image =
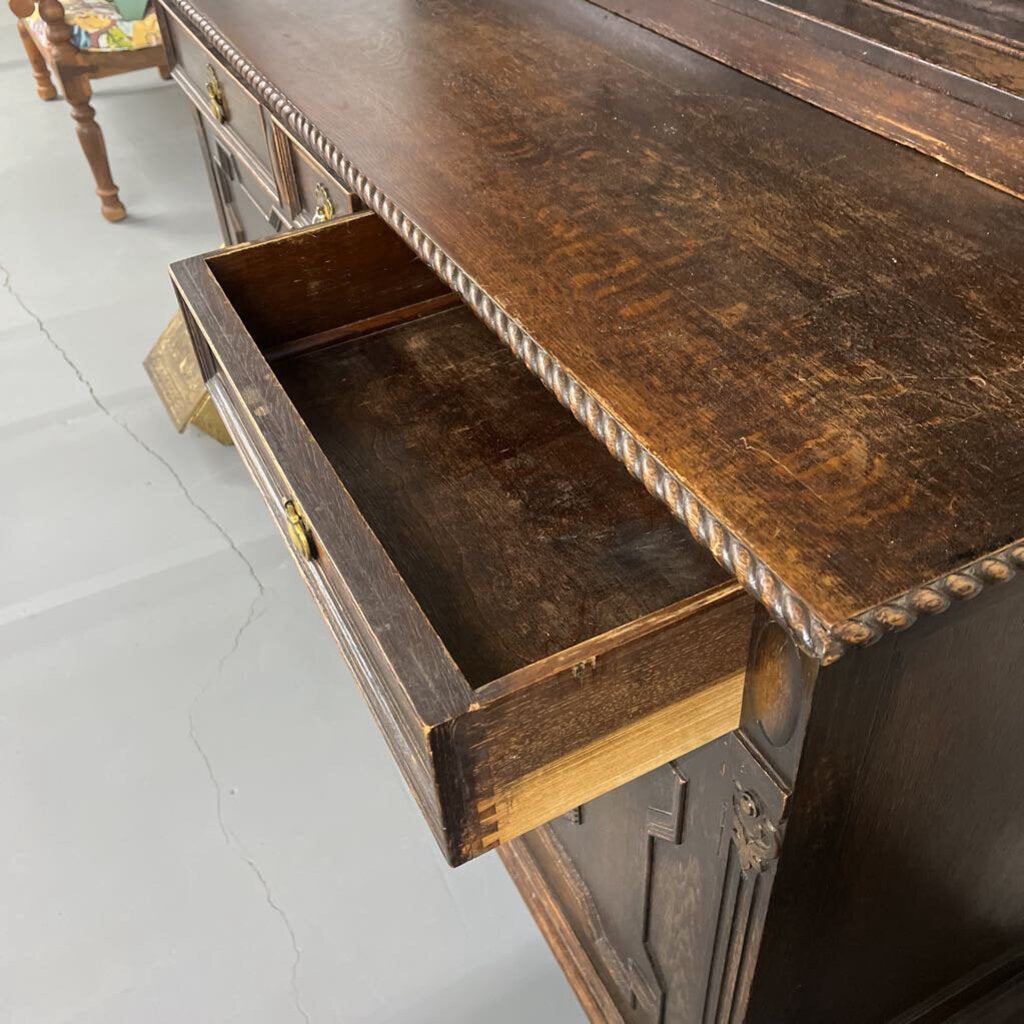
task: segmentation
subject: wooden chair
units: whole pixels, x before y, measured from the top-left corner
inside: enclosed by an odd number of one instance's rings
[[[18,19],[18,30],[32,68],[39,98],[52,101],[57,95],[51,75],[52,70],[71,109],[79,140],[94,175],[103,216],[109,221],[120,221],[126,213],[111,175],[104,139],[90,101],[92,95],[91,80],[150,67],[156,67],[163,78],[170,78],[165,49],[157,34],[136,45],[134,39],[114,34],[116,27],[112,27],[109,41],[116,42],[117,48],[96,48],[77,45],[73,39],[84,35],[69,18],[60,0],[40,0],[37,15],[35,0],[9,0],[9,6]],[[93,7],[101,7],[104,3],[93,0]]]

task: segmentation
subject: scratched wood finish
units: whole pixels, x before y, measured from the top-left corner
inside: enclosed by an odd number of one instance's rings
[[[446,853],[453,862],[463,861],[738,725],[754,603],[666,510],[635,483],[466,308],[449,302],[435,275],[373,214],[362,214],[263,242],[177,263],[171,270],[215,400],[275,520],[284,527],[283,501],[297,501],[308,523],[317,557],[299,564]]]
[[[465,325],[443,291],[430,291],[430,274],[366,228],[363,274],[334,257],[329,233],[296,236],[290,242],[325,247],[280,262],[259,246],[223,257],[219,284],[198,264],[176,271],[204,322],[191,324],[211,387],[278,526],[281,495],[296,494],[311,513],[320,559],[298,562],[439,842],[456,862],[506,839],[500,851],[594,1021],[636,1024],[753,1024],[802,1019],[900,1024],[1012,1024],[1024,1014],[1024,954],[1020,942],[1020,774],[1015,742],[1019,718],[1020,588],[1005,588],[817,673],[758,608],[738,730],[591,802],[590,797],[667,748],[641,736],[648,725],[664,739],[692,716],[664,713],[723,684],[713,659],[740,648],[750,631],[750,605],[715,587],[476,686],[448,649],[486,626],[486,615],[463,622],[423,608],[441,596],[400,536],[423,530],[404,508],[386,508],[387,481],[372,480],[371,463],[403,465],[417,422],[384,429],[350,398],[337,404],[377,445],[372,457],[346,452],[339,430],[329,459],[297,413],[292,399],[332,421],[322,390],[299,379],[290,398],[280,386],[291,366],[332,365],[336,385],[346,350],[367,364],[375,356],[392,380],[384,404],[398,407],[404,375],[438,384],[412,339],[449,356],[467,351],[435,329],[441,323]],[[888,343],[931,355],[914,380],[893,379],[890,402],[911,402],[928,370],[947,389],[939,344],[922,347],[923,313],[894,301]],[[536,768],[541,774],[522,802],[550,814],[576,796],[589,802],[535,833],[513,840],[501,805]],[[497,623],[492,669],[532,656],[537,641]],[[938,256],[918,271],[956,289],[961,266],[940,268]],[[216,297],[227,286],[243,307],[247,282],[251,292],[245,324]],[[864,295],[907,295],[903,278],[874,282]],[[451,212],[450,231],[480,231],[464,204]],[[383,36],[379,64],[402,66],[402,46]],[[980,192],[964,192],[948,232],[955,235]],[[438,516],[454,538],[470,536],[460,511]],[[924,0],[951,19],[971,0]],[[879,384],[858,374],[842,393],[870,395]],[[468,410],[489,422],[503,410],[473,397]],[[547,544],[547,526],[528,514],[522,532]],[[858,346],[865,337],[879,306],[851,324]],[[638,349],[633,368],[647,385],[650,351]],[[505,599],[474,567],[472,589]],[[486,444],[469,444],[469,463],[488,461]],[[331,289],[314,271],[322,263],[344,287]],[[481,380],[504,379],[489,353]],[[834,215],[838,198],[805,191]],[[963,409],[961,429],[992,409]],[[452,465],[432,454],[446,490]],[[375,287],[389,290],[387,302],[365,306]],[[876,229],[892,240],[892,225],[875,210]],[[511,598],[522,598],[526,584],[512,572]],[[782,249],[781,265],[799,267],[793,247]],[[904,185],[894,181],[892,205],[905,206]],[[792,395],[780,392],[778,416],[788,416]],[[962,373],[974,355],[949,352]],[[756,797],[758,815],[749,818],[743,795]],[[758,111],[762,92],[739,98]],[[470,493],[497,492],[473,478]],[[962,452],[953,442],[942,451],[954,461]],[[967,324],[968,346],[985,346]],[[856,253],[834,257],[853,270]],[[809,546],[821,541],[813,521]],[[366,369],[359,386],[375,386]]]
[[[318,128],[722,518],[828,624],[846,619],[1021,536],[1024,482],[1016,455],[1024,441],[1018,328],[1024,306],[1020,252],[1024,214],[1015,200],[582,2],[314,3],[309,14],[318,31],[283,36],[258,29],[280,15],[279,0],[203,0],[202,9]],[[324,90],[322,68],[331,67],[331,89]]]
[[[794,0],[790,3],[756,0],[592,0],[600,6],[815,105],[948,164],[1019,197],[1024,195],[1024,173],[1019,156],[1024,112],[1024,51],[1009,43],[980,37],[954,26],[872,0]]]
[[[943,21],[968,33],[988,37],[994,40],[1024,48],[1024,11],[1016,0],[883,0],[892,7],[939,21]]]
[[[1019,4],[1008,5],[997,0],[982,0],[977,4],[903,3],[881,0],[782,0],[779,6],[804,14],[896,51],[903,52],[952,71],[963,77],[1010,93],[1019,108],[1024,90],[1024,21]],[[722,0],[728,5],[741,5],[749,11],[763,0]],[[952,91],[958,87],[949,79]],[[1006,17],[999,17],[999,9],[1005,12]]]

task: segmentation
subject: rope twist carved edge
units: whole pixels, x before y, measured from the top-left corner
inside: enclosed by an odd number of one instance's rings
[[[888,632],[911,627],[920,614],[936,614],[948,609],[952,601],[974,598],[985,585],[1008,581],[1024,566],[1024,542],[1010,546],[829,628],[810,607],[770,569],[606,410],[565,368],[503,310],[388,197],[338,151],[337,147],[222,35],[216,26],[187,0],[167,0],[261,101],[320,157],[365,204],[387,222],[576,417],[657,498],[685,523],[693,536],[789,631],[797,645],[827,666],[852,648],[872,644]]]

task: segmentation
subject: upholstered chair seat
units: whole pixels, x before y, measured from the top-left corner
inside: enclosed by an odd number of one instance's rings
[[[161,37],[156,15],[150,3],[143,17],[137,20],[125,20],[111,0],[64,0],[65,19],[71,29],[70,42],[79,50],[95,52],[141,49],[161,45]],[[28,25],[38,43],[44,47],[48,46],[46,25],[37,8],[28,19]]]

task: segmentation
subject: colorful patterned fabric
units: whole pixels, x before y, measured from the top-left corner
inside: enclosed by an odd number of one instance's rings
[[[150,3],[143,18],[138,20],[123,20],[112,0],[63,0],[66,21],[72,28],[71,43],[79,49],[89,51],[109,51],[138,49],[160,45],[161,38],[156,16]],[[39,42],[46,47],[46,26],[36,9],[28,19],[30,28]]]

